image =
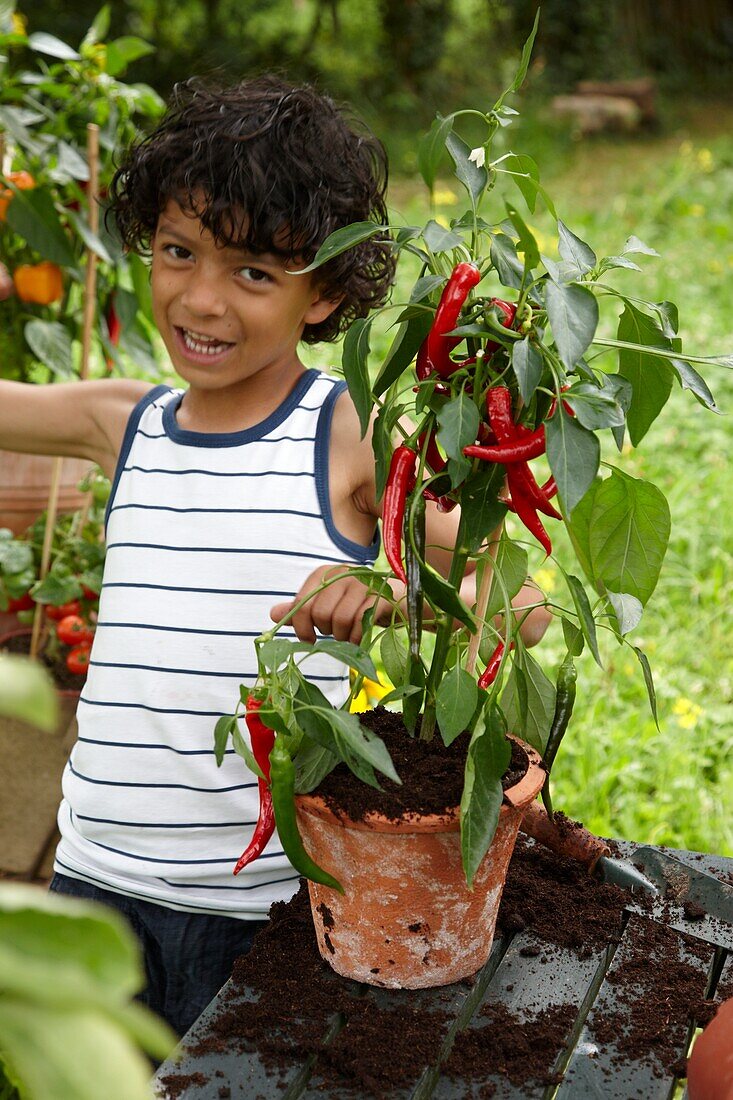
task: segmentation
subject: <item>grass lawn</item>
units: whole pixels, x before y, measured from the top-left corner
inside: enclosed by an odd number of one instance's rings
[[[651,717],[640,667],[631,649],[602,637],[603,670],[586,653],[580,658],[577,708],[552,777],[555,804],[599,833],[641,841],[733,855],[733,652],[729,614],[733,599],[733,502],[727,458],[732,443],[733,371],[711,366],[703,371],[724,416],[714,416],[679,388],[636,452],[619,455],[611,443],[603,457],[658,485],[669,499],[673,530],[660,583],[630,641],[643,648],[651,661],[658,699],[660,730]],[[621,289],[653,301],[671,299],[679,305],[683,348],[695,354],[733,353],[730,286],[733,275],[733,144],[730,139],[733,108],[716,105],[693,111],[670,132],[634,138],[551,143],[536,121],[516,136],[510,131],[511,148],[535,154],[560,217],[600,255],[618,253],[631,232],[656,249],[662,258],[637,257],[644,271],[612,271],[606,278]],[[396,221],[419,225],[430,216],[424,188],[416,181],[396,180],[390,193]],[[561,575],[538,547],[530,552],[535,576],[546,592],[567,607],[569,601]],[[449,220],[464,204],[456,180],[446,178],[438,188],[437,214]],[[565,650],[558,622],[542,642],[542,664],[559,662]],[[552,219],[526,214],[543,250],[552,256]],[[405,302],[415,273],[406,256],[393,300]],[[375,363],[390,341],[384,328],[373,340]],[[567,552],[567,540],[553,528],[553,543],[560,563]],[[496,203],[483,216],[500,222],[504,210]],[[610,372],[617,369],[611,353],[601,361]],[[308,362],[324,364],[323,351],[315,350]]]

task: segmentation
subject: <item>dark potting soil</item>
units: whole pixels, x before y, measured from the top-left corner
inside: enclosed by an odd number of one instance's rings
[[[231,988],[218,1015],[187,1051],[195,1057],[220,1052],[258,1052],[273,1086],[251,1100],[271,1100],[286,1072],[314,1052],[318,1055],[313,1080],[324,1098],[350,1096],[388,1100],[416,1079],[421,1069],[432,1062],[451,1022],[447,1014],[425,1008],[416,996],[413,1007],[407,1010],[404,991],[379,990],[379,1001],[333,973],[319,957],[305,884],[291,902],[273,905],[268,926],[256,937],[251,952],[236,961]],[[617,886],[597,882],[577,864],[526,842],[520,837],[510,867],[499,915],[497,934],[532,930],[546,949],[548,967],[552,966],[553,946],[568,948],[581,957],[621,938],[626,893]],[[676,1062],[678,1049],[665,1037],[671,1021],[694,1019],[702,1025],[731,991],[721,987],[714,1003],[702,1001],[700,972],[677,958],[674,935],[654,923],[640,920],[634,923],[642,930],[634,944],[630,963],[616,977],[619,1013],[595,1014],[595,1040],[614,1044],[620,1061],[636,1061],[652,1052],[661,1070],[685,1072]],[[486,1006],[474,1019],[474,1027],[459,1034],[443,1072],[467,1083],[493,1073],[507,1077],[516,1087],[552,1084],[553,1066],[574,1024],[578,1005],[556,1004],[522,1020],[501,1004]],[[322,1041],[337,1013],[349,1021],[327,1046]],[[167,1076],[168,1097],[175,1097],[177,1074]],[[693,951],[708,950],[690,938]]]
[[[47,653],[41,652],[38,657],[42,663],[49,671],[57,688],[61,690],[74,690],[79,691],[84,686],[85,676],[76,675],[71,673],[66,666],[65,660],[68,649],[64,648],[63,652],[55,659],[50,658]],[[6,652],[28,656],[30,649],[31,635],[23,633],[8,639],[3,647]]]
[[[466,755],[469,738],[467,734],[460,734],[449,747],[445,746],[438,731],[430,743],[407,734],[400,714],[378,707],[361,715],[361,725],[382,737],[398,774],[403,780],[402,786],[379,774],[380,790],[353,781],[353,775],[345,765],[339,764],[319,785],[318,792],[335,813],[344,813],[353,820],[361,820],[370,812],[376,811],[395,821],[407,812],[420,814],[443,813],[459,805],[463,788]],[[521,747],[512,741],[512,757],[502,782],[505,791],[515,784],[525,775],[528,764],[527,755]]]

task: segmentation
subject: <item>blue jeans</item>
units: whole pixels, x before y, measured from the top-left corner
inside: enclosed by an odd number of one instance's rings
[[[100,902],[116,909],[127,919],[142,946],[147,984],[138,999],[164,1018],[180,1036],[186,1032],[231,975],[234,959],[249,951],[254,936],[268,921],[244,920],[215,915],[188,913],[102,889],[81,880],[54,873],[49,889],[54,892]]]

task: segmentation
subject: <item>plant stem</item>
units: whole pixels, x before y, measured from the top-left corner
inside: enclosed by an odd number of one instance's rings
[[[442,612],[436,615],[436,636],[434,652],[426,684],[426,696],[420,735],[420,740],[431,741],[434,735],[436,722],[436,695],[441,682],[453,632],[453,619],[449,614]],[[463,515],[460,520],[456,540],[456,548],[452,559],[448,582],[458,591],[464,576],[469,554],[466,542]]]

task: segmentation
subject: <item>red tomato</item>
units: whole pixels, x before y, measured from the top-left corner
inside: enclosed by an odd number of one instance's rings
[[[80,643],[91,643],[94,636],[94,631],[90,629],[89,625],[78,615],[68,615],[58,622],[56,629],[57,636],[62,643],[69,645],[76,645]]]
[[[99,593],[93,590],[86,586],[83,586],[83,596],[85,600],[92,601],[96,601],[99,597]]]
[[[89,662],[91,647],[90,643],[85,642],[76,646],[67,654],[66,661],[67,668],[72,674],[79,675],[86,675]]]
[[[29,610],[34,607],[34,601],[28,592],[22,596],[16,599],[9,598],[8,603],[8,612],[14,613],[20,611]]]
[[[733,999],[725,1001],[719,1008],[716,1015],[695,1042],[688,1065],[687,1086],[690,1100],[733,1100]]]
[[[57,621],[71,615],[79,615],[80,607],[78,599],[59,606],[51,605],[46,605],[46,613],[48,618]]]

